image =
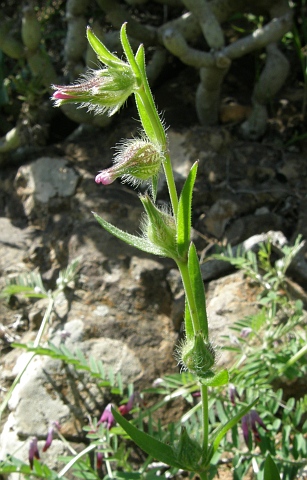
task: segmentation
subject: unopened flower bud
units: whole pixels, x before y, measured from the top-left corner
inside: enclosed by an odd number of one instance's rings
[[[127,403],[120,406],[119,405],[119,409],[118,409],[121,414],[122,415],[126,415],[132,410],[135,396],[136,395],[132,394],[129,399]]]
[[[29,449],[29,453],[28,455],[30,467],[31,469],[33,468],[34,460],[35,459],[40,459],[40,457],[38,449],[38,444],[37,437],[33,437],[30,442]]]
[[[202,450],[199,444],[194,440],[190,438],[187,432],[185,427],[182,427],[178,444],[176,448],[174,449],[174,453],[180,464],[190,471],[194,471],[198,469],[199,465],[198,464],[201,456]]]
[[[211,369],[214,365],[216,356],[215,350],[211,343],[203,337],[202,333],[197,333],[192,340],[185,340],[179,347],[177,353],[178,359],[181,364],[187,369],[201,378],[207,376]]]
[[[162,251],[164,251],[165,256],[175,259],[178,259],[179,254],[177,250],[176,235],[176,226],[174,217],[168,213],[157,208],[153,203],[148,195],[145,195],[140,197],[142,203],[147,213],[147,217],[144,222],[143,229],[144,233],[152,243],[158,247]]]
[[[59,422],[55,421],[53,422],[52,422],[48,430],[48,432],[45,444],[42,450],[44,452],[46,452],[48,450],[52,443],[53,439],[53,434],[55,429],[60,430],[60,426]]]
[[[102,451],[98,451],[96,457],[96,470],[99,471],[102,467],[104,456]]]
[[[136,86],[135,78],[131,68],[128,64],[122,62],[122,67],[120,71],[112,68],[108,68],[97,70],[90,70],[84,76],[84,80],[74,85],[64,86],[53,85],[54,93],[52,97],[56,106],[60,106],[69,103],[80,103],[80,107],[87,107],[89,111],[95,111],[95,113],[102,113],[107,112],[109,116],[117,112],[131,94]]]
[[[133,139],[125,143],[120,147],[116,156],[115,157],[115,162],[113,166],[100,172],[95,179],[96,183],[101,183],[104,185],[108,185],[113,182],[116,178],[121,177],[123,181],[136,185],[157,175],[160,169],[163,157],[162,158],[161,152],[157,146],[147,140],[141,139]]]
[[[240,397],[234,384],[230,383],[229,382],[228,389],[229,397],[232,404],[233,405],[235,405],[236,401],[236,398],[240,399]]]

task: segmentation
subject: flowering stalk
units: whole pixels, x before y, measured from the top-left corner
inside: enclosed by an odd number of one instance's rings
[[[121,28],[120,37],[127,62],[124,62],[107,50],[89,28],[88,39],[99,59],[106,67],[89,75],[85,81],[70,87],[57,87],[53,97],[56,106],[69,102],[76,102],[99,113],[106,112],[110,115],[118,111],[128,97],[133,93],[144,133],[141,138],[127,141],[119,149],[113,166],[98,173],[95,182],[106,186],[119,177],[135,185],[145,182],[151,183],[151,192],[140,196],[145,211],[145,215],[142,225],[143,236],[137,236],[126,233],[109,223],[98,215],[94,214],[99,223],[110,233],[127,243],[146,252],[171,258],[175,261],[180,271],[186,296],[185,321],[185,340],[177,347],[177,359],[182,368],[189,370],[197,377],[200,387],[202,407],[202,441],[199,445],[183,428],[177,446],[171,446],[157,440],[136,428],[122,416],[132,409],[133,397],[117,411],[109,404],[103,413],[98,423],[105,425],[108,430],[117,422],[140,448],[153,457],[171,466],[197,473],[202,480],[206,480],[211,460],[228,430],[235,426],[254,404],[244,408],[219,429],[209,439],[208,406],[208,387],[228,384],[228,374],[226,370],[217,371],[215,366],[216,360],[215,349],[209,339],[209,335],[204,287],[196,248],[191,241],[191,226],[192,194],[197,172],[197,162],[192,167],[178,198],[168,147],[166,132],[155,105],[146,75],[144,48],[141,44],[135,56],[128,40],[125,23]],[[162,209],[155,204],[157,192],[158,176],[162,166],[167,183],[171,207]]]

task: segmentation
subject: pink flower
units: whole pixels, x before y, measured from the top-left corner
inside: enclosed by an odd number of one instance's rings
[[[113,405],[112,403],[109,403],[104,410],[97,424],[98,426],[101,424],[106,428],[109,430],[114,426],[116,422],[112,413],[112,409]]]
[[[241,330],[240,335],[243,338],[247,338],[250,334],[251,332],[252,334],[252,328],[248,327],[246,327]]]
[[[40,459],[39,451],[38,450],[37,437],[33,437],[30,442],[29,448],[29,452],[28,457],[31,470],[33,468],[34,458],[36,459]]]
[[[127,404],[122,405],[119,407],[119,411],[122,415],[126,415],[130,412],[133,407],[134,400],[135,396],[136,395],[132,394],[129,399],[127,403]]]
[[[58,431],[60,428],[60,424],[57,422],[52,422],[48,430],[48,432],[45,444],[42,451],[44,452],[48,450],[48,449],[51,445],[53,440],[53,434],[55,427]]]
[[[255,442],[259,443],[261,440],[259,432],[257,427],[256,424],[257,423],[267,431],[267,429],[263,421],[259,415],[256,410],[250,410],[246,415],[242,417],[241,423],[242,427],[243,435],[246,445],[249,446],[249,432],[252,431],[254,438]]]

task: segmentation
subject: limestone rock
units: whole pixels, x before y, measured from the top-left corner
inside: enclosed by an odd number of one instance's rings
[[[17,192],[22,198],[26,214],[30,216],[39,204],[52,206],[52,203],[57,206],[62,203],[64,199],[72,196],[75,192],[79,176],[73,168],[68,165],[68,161],[63,158],[42,157],[28,165],[20,167],[15,180],[15,184],[17,188]]]

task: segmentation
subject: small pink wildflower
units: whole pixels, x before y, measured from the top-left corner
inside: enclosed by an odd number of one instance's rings
[[[30,442],[29,449],[28,459],[29,459],[30,468],[33,469],[34,458],[36,459],[40,459],[40,457],[38,449],[37,437],[33,437]]]
[[[250,410],[246,415],[242,417],[241,423],[242,427],[243,435],[246,445],[248,446],[249,436],[250,429],[254,435],[254,439],[258,444],[261,440],[259,432],[257,427],[256,424],[257,423],[267,431],[267,429],[263,421],[259,415],[256,410]]]
[[[119,411],[122,415],[126,415],[132,410],[135,396],[136,395],[132,394],[129,399],[127,403],[127,404],[122,405],[119,407]]]
[[[58,430],[60,430],[60,426],[59,422],[55,421],[54,423],[53,421],[48,430],[48,432],[45,444],[42,450],[43,452],[47,451],[50,446],[51,446],[53,439],[53,435],[55,428]]]
[[[97,424],[98,426],[101,424],[106,428],[109,430],[114,426],[116,422],[112,413],[112,409],[113,405],[112,403],[109,403],[104,410]]]

